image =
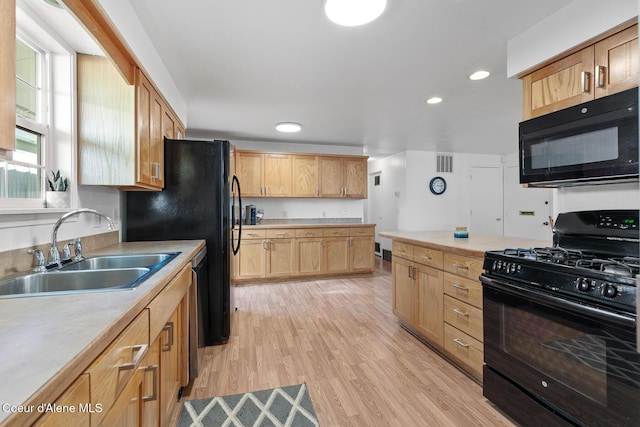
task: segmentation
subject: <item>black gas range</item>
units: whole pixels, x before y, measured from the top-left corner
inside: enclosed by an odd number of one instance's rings
[[[485,362],[483,391],[488,398],[523,425],[552,425],[619,426],[640,425],[640,355],[636,351],[636,275],[640,273],[640,216],[637,210],[605,210],[564,213],[559,215],[554,226],[553,246],[544,248],[518,248],[486,252],[484,261],[483,300]]]
[[[640,233],[638,211],[615,211],[613,212],[577,212],[559,215],[554,231],[554,246],[541,248],[521,248],[487,252],[485,256],[484,267],[492,275],[505,278],[527,286],[538,287],[542,290],[571,298],[588,301],[603,307],[634,313],[636,309],[636,275],[640,273],[639,242]]]

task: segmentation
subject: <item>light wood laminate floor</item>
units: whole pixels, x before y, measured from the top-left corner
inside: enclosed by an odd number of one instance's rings
[[[391,312],[391,278],[390,263],[378,260],[378,267],[373,275],[367,276],[253,285],[234,288],[237,310],[232,317],[232,334],[227,345],[202,348],[199,354],[200,375],[182,400],[233,394],[296,384],[306,382],[321,426],[514,426],[483,397],[481,387],[399,326],[397,319]]]

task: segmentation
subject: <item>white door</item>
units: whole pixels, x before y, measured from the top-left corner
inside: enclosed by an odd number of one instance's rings
[[[518,237],[551,241],[552,237],[552,221],[550,217],[553,213],[552,199],[554,190],[546,188],[524,188],[519,182],[519,165],[505,166],[504,183],[505,207],[504,211],[505,219],[504,231],[506,236]]]
[[[503,235],[503,190],[502,167],[470,167],[470,221],[469,230],[470,234],[476,233],[480,234]]]
[[[368,207],[367,211],[368,217],[366,222],[376,224],[375,235],[375,251],[376,255],[381,256],[381,239],[378,235],[378,233],[381,229],[383,222],[383,203],[382,180],[382,175],[380,171],[369,175],[369,195],[367,203]]]

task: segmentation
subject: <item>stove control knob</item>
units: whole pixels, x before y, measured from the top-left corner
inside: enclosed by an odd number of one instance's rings
[[[591,291],[592,288],[595,283],[586,278],[581,278],[577,279],[576,287],[579,291],[583,292],[587,292]]]
[[[602,285],[602,294],[603,296],[608,298],[612,298],[616,297],[618,293],[616,287],[613,285],[606,283]]]
[[[508,269],[508,273],[512,275],[514,275],[517,273],[518,265],[514,263],[513,263],[509,265]]]

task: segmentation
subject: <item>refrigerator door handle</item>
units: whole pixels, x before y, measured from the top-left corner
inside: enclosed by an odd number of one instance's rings
[[[242,222],[241,217],[238,223],[239,227],[238,232],[237,244],[235,246],[232,241],[232,249],[234,256],[238,253],[240,246],[242,230]],[[242,207],[241,192],[239,180],[235,174],[232,179],[232,194],[235,194],[233,190],[234,186],[237,186],[238,201],[240,208]],[[232,231],[235,226],[235,197],[233,197],[232,208]]]

